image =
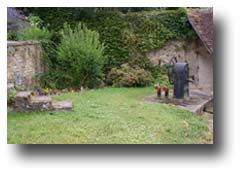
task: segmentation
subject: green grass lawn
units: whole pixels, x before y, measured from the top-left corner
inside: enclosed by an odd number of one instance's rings
[[[8,143],[19,144],[46,144],[50,143],[63,144],[103,144],[107,143],[114,144],[130,144],[134,143],[147,144],[163,144],[208,143],[212,141],[212,134],[210,134],[207,122],[207,118],[203,116],[195,115],[189,112],[171,105],[143,102],[142,99],[156,92],[151,86],[146,88],[106,88],[95,90],[63,94],[54,98],[58,100],[66,100],[68,99],[73,101],[73,111],[69,112],[50,112],[28,113],[20,113],[8,112]]]

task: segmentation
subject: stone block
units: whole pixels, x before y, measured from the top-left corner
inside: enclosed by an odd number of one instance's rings
[[[25,91],[23,92],[18,92],[15,99],[15,105],[19,105],[23,103],[29,103],[29,101],[31,97],[31,92],[29,91]]]
[[[15,106],[14,104],[16,111],[28,111],[30,107],[29,104],[29,100],[30,102],[32,92],[30,91],[21,91],[23,92],[18,92],[15,98]]]
[[[51,97],[49,96],[35,96],[35,97],[33,96],[30,101],[29,105],[30,105],[32,111],[42,111],[53,110]]]
[[[35,112],[46,111],[55,110],[60,111],[58,110],[71,111],[72,109],[72,102],[70,101],[52,101],[51,96],[34,96],[32,91],[23,91],[18,93],[15,99],[15,103],[14,110],[18,112]]]
[[[51,97],[49,96],[33,96],[31,99],[30,103],[33,104],[43,103],[47,103],[51,102]]]
[[[58,111],[61,110],[69,111],[72,110],[72,102],[68,101],[53,101],[52,103],[53,109]]]
[[[9,91],[13,89],[14,89],[14,84],[13,83],[9,83],[8,85],[7,83],[7,90]]]

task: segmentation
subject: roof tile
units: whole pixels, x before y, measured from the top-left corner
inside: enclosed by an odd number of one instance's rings
[[[207,49],[210,54],[213,54],[213,27],[214,29],[213,22],[213,8],[208,8],[204,9],[189,9],[187,10],[188,18],[189,21],[203,43],[204,45]]]

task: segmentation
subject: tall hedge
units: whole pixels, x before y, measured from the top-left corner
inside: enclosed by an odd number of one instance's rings
[[[103,43],[105,48],[103,53],[106,58],[103,69],[106,76],[112,68],[119,68],[122,64],[127,63],[131,66],[137,65],[139,67],[147,70],[152,71],[153,67],[148,58],[147,59],[145,53],[149,51],[163,47],[168,40],[189,40],[194,39],[197,37],[188,21],[185,8],[169,8],[165,9],[161,8],[48,8],[40,8],[21,8],[28,14],[38,15],[43,21],[44,26],[55,33],[52,39],[57,44],[60,42],[59,37],[60,39],[59,31],[63,28],[63,24],[67,22],[73,29],[77,23],[82,22],[90,29],[98,32],[100,42]],[[52,63],[59,64],[54,60],[58,57],[52,57]],[[135,11],[137,12],[130,12]]]

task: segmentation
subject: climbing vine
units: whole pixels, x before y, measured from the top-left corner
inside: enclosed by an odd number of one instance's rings
[[[63,23],[68,23],[70,27],[74,28],[78,22],[84,23],[88,29],[98,32],[99,36],[99,41],[105,46],[103,54],[106,58],[103,69],[105,76],[110,72],[112,68],[120,68],[122,64],[126,63],[133,67],[136,66],[150,72],[154,75],[154,68],[145,54],[150,51],[161,48],[170,40],[194,40],[197,36],[187,19],[187,14],[184,8],[167,9],[151,8],[151,10],[143,9],[136,12],[130,12],[132,11],[136,11],[136,9],[124,8],[125,9],[119,8],[24,8],[22,9],[27,15],[32,14],[40,17],[43,22],[43,26],[45,27],[53,33],[52,40],[57,48],[60,42],[60,31],[63,27]],[[51,54],[49,61],[57,66],[52,66],[53,69],[58,67],[57,57]]]
[[[174,10],[152,9],[151,10],[141,9],[144,11],[132,12],[125,12],[132,10],[121,8],[24,8],[23,10],[27,13],[32,13],[39,16],[44,22],[46,27],[55,32],[54,42],[58,42],[58,31],[63,28],[63,23],[68,23],[74,27],[79,21],[85,23],[89,29],[92,29],[99,32],[100,36],[100,40],[105,46],[104,54],[108,57],[105,66],[105,70],[108,71],[113,67],[120,67],[121,64],[131,62],[137,58],[144,56],[145,53],[152,50],[163,47],[168,40],[181,39],[187,40],[196,38],[196,35],[187,19],[186,10],[183,8],[175,8]]]

